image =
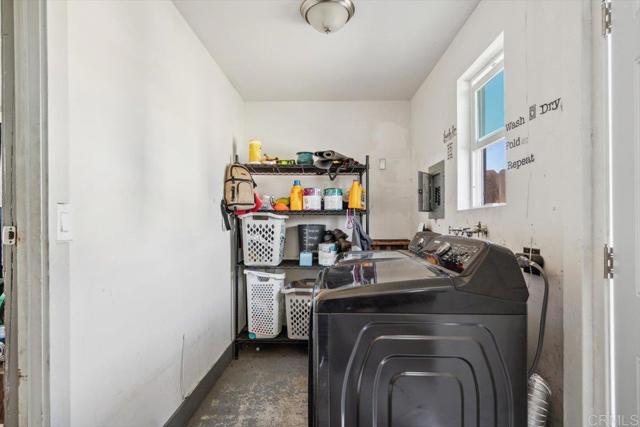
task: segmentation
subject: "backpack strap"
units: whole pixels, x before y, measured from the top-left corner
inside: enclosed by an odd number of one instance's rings
[[[224,199],[222,199],[221,202],[220,206],[221,210],[221,214],[224,224],[226,230],[229,231],[231,230],[231,225],[229,216],[230,214],[226,206]]]

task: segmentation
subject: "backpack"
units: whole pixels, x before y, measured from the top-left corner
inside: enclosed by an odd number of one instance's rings
[[[224,186],[224,205],[228,211],[249,210],[255,207],[254,189],[256,185],[249,171],[245,166],[238,164],[231,164],[226,167]]]

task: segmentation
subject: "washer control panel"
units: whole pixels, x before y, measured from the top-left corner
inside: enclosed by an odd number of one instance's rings
[[[462,273],[478,256],[486,247],[485,243],[481,241],[472,239],[448,236],[441,236],[431,240],[425,247],[421,254],[429,263],[440,266],[456,273]]]
[[[424,231],[416,233],[416,234],[411,241],[408,248],[412,253],[417,254],[422,253],[430,241],[437,237],[441,237],[441,234],[429,231]]]

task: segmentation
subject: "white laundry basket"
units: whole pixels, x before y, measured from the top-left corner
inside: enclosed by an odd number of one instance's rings
[[[284,310],[282,291],[285,277],[285,273],[271,273],[256,271],[245,270],[247,294],[247,306],[248,330],[250,337],[260,339],[277,337],[281,333],[283,324]]]
[[[260,213],[256,212],[243,215],[239,217],[242,222],[242,231],[244,263],[247,266],[276,266],[281,263],[284,255],[285,233],[286,235],[285,223],[287,216],[279,215],[268,213]]]
[[[303,340],[308,340],[309,334],[309,324],[310,318],[314,279],[307,279],[307,280],[290,283],[282,292],[285,294],[286,316],[287,324],[287,334],[290,339]]]

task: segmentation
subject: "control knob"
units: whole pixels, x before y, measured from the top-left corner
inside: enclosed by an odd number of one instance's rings
[[[451,248],[451,244],[447,242],[443,242],[435,251],[435,254],[438,256],[442,256],[448,252]]]

